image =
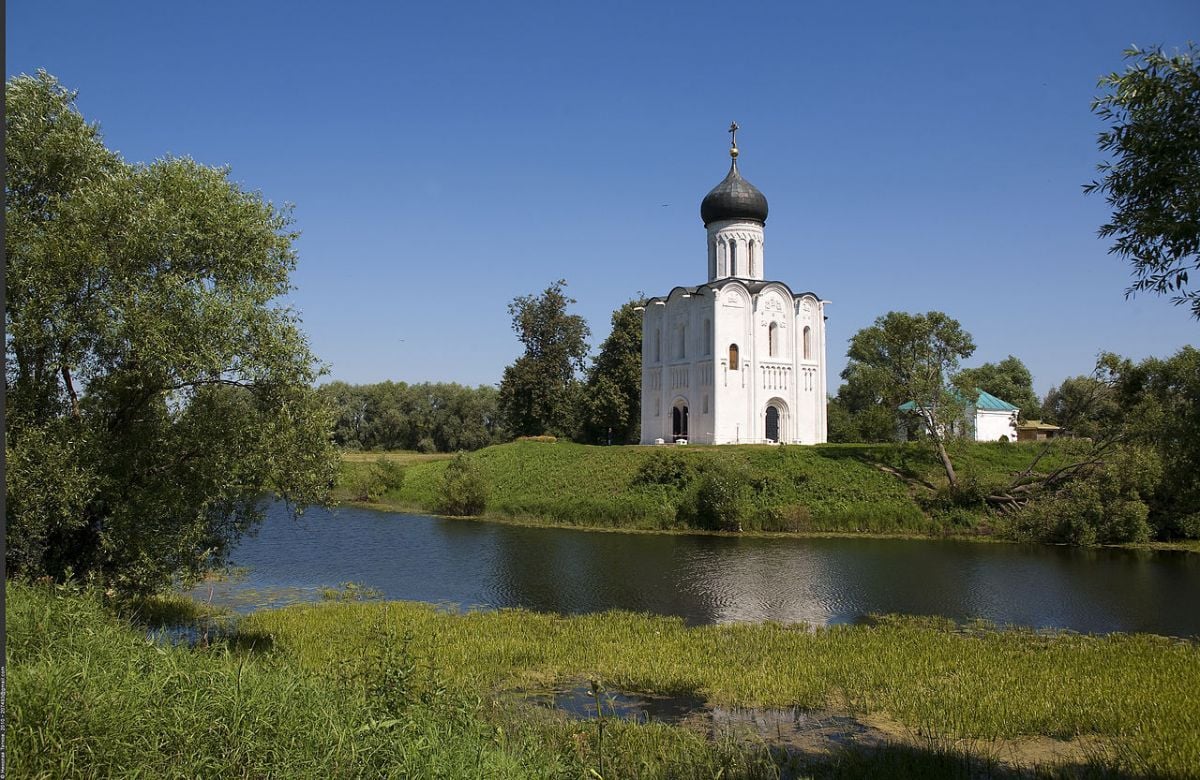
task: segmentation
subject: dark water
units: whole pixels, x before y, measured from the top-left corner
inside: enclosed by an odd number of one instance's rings
[[[384,598],[446,603],[461,608],[525,607],[533,610],[578,613],[615,608],[681,616],[690,624],[772,620],[824,624],[858,621],[870,613],[938,615],[961,621],[982,618],[996,623],[1091,632],[1148,632],[1186,637],[1200,636],[1200,554],[1083,549],[964,542],[861,539],[750,538],[616,533],[523,527],[348,508],[312,511],[295,521],[282,505],[273,505],[258,535],[243,540],[232,556],[233,564],[250,569],[241,580],[215,584],[213,600],[247,609],[319,597],[319,588],[349,581],[378,590]],[[207,598],[208,585],[197,591]]]

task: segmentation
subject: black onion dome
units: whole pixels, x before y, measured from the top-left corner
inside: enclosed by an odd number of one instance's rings
[[[768,204],[764,194],[742,177],[734,158],[729,172],[725,178],[705,196],[701,204],[700,212],[702,220],[706,226],[716,221],[729,220],[747,220],[765,223],[768,213]]]

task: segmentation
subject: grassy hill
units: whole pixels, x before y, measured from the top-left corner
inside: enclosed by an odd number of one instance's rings
[[[980,509],[963,509],[938,498],[946,480],[932,454],[919,444],[791,446],[655,447],[599,447],[564,442],[522,441],[487,448],[465,456],[480,471],[488,487],[487,515],[530,522],[599,527],[663,530],[688,528],[685,508],[694,495],[699,474],[719,470],[750,486],[745,530],[937,534],[989,532],[989,516]],[[1005,483],[1031,463],[1042,444],[964,444],[954,456],[963,484],[983,487]],[[403,471],[403,486],[385,492],[376,503],[397,508],[437,512],[448,455],[415,459],[409,455],[388,455]],[[343,484],[348,484],[380,456],[357,454],[343,466]],[[1038,463],[1039,471],[1048,471],[1070,457],[1070,442],[1060,444]]]

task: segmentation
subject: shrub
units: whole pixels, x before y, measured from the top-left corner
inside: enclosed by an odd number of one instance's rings
[[[695,493],[679,507],[691,526],[710,530],[741,531],[743,523],[752,513],[751,480],[745,470],[720,461],[713,461],[705,465],[696,482]]]
[[[399,464],[384,457],[380,457],[368,467],[357,469],[351,478],[349,486],[354,501],[376,501],[387,492],[400,489],[403,485],[404,479],[404,470]]]
[[[812,529],[813,523],[810,511],[807,507],[800,505],[792,505],[788,506],[775,506],[769,507],[763,511],[759,530],[766,531],[804,531]]]
[[[487,501],[487,485],[485,477],[474,462],[467,459],[463,453],[459,453],[447,465],[443,474],[440,499],[438,508],[443,514],[459,516],[472,516],[481,514],[485,509]]]
[[[1142,493],[1157,481],[1160,469],[1158,460],[1152,451],[1131,447],[1116,452],[1110,460],[1073,480],[1051,495],[1032,501],[1013,516],[1009,529],[1010,535],[1021,540],[1087,545],[1149,541],[1151,529],[1147,521],[1149,510]]]
[[[532,436],[520,436],[515,439],[520,442],[527,441],[536,442],[553,443],[557,441],[557,437],[552,435],[536,435]]]
[[[656,449],[639,466],[632,481],[634,486],[660,486],[685,489],[695,476],[695,470],[680,451]]]
[[[436,443],[434,441],[431,437],[426,436],[419,440],[416,446],[417,451],[424,454],[431,454],[437,451]]]

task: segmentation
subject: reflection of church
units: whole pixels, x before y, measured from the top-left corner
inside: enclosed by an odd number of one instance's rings
[[[827,303],[811,292],[795,293],[783,282],[766,280],[764,265],[764,226],[769,211],[765,195],[739,175],[735,134],[730,172],[701,202],[701,217],[707,230],[708,283],[672,289],[666,297],[647,301],[643,319],[642,444],[683,440],[705,444],[780,442],[812,444],[826,442],[826,377],[824,307]]]

